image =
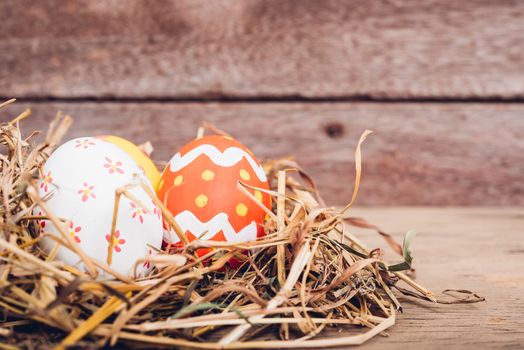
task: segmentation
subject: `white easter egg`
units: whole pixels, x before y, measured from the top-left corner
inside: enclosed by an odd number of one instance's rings
[[[43,175],[38,184],[39,195],[45,199],[47,208],[56,216],[63,220],[63,228],[88,256],[101,262],[107,262],[116,190],[126,185],[144,183],[153,191],[152,187],[141,169],[129,155],[116,146],[104,140],[90,137],[84,137],[68,141],[53,152],[43,167]],[[136,201],[121,194],[120,198],[113,246],[111,268],[121,274],[138,277],[146,275],[151,270],[151,264],[148,259],[156,249],[161,247],[163,228],[160,210],[142,187],[134,186],[128,190]],[[56,258],[78,269],[86,270],[79,256],[67,248],[60,246],[57,252]],[[40,220],[39,225],[42,232],[61,237],[60,232],[50,220]],[[49,254],[57,243],[45,234],[41,241],[42,248]],[[44,215],[41,209],[37,207],[33,210],[36,215]],[[136,267],[136,276],[134,268],[136,260],[147,259]]]

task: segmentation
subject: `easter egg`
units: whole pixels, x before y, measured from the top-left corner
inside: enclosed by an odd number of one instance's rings
[[[84,137],[66,142],[54,151],[44,165],[38,185],[38,193],[45,201],[46,208],[62,222],[62,228],[90,258],[106,263],[111,240],[113,240],[111,268],[124,275],[135,276],[134,266],[137,259],[146,259],[136,267],[136,276],[144,276],[151,268],[149,257],[162,245],[163,227],[161,213],[144,189],[139,186],[130,186],[128,190],[131,196],[120,195],[115,232],[111,237],[115,198],[115,191],[123,186],[143,183],[152,190],[152,186],[131,156],[113,144],[98,138]],[[41,234],[45,233],[40,242],[43,250],[50,253],[58,243],[51,236],[62,237],[59,230],[50,220],[40,219],[39,224]],[[76,253],[60,245],[56,253],[56,258],[77,269],[84,270],[83,262]],[[35,215],[45,216],[45,212],[36,206],[33,211]]]
[[[162,174],[157,194],[173,215],[176,222],[190,241],[195,239],[234,242],[251,241],[264,234],[263,225],[266,213],[258,204],[237,189],[237,183],[240,181],[251,186],[263,189],[270,189],[263,168],[250,151],[238,141],[226,136],[211,135],[196,139],[183,146],[180,150],[170,161]],[[270,209],[271,201],[270,196],[262,191],[247,188],[263,206]],[[168,242],[175,243],[180,239],[172,233],[163,238]]]
[[[146,176],[155,190],[157,188],[160,178],[160,173],[155,165],[148,155],[146,154],[138,147],[133,143],[123,138],[117,136],[109,135],[99,137],[119,147],[131,156],[134,160],[144,171]]]

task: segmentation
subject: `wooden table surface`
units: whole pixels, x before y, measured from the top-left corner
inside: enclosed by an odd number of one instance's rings
[[[446,288],[467,289],[478,293],[486,298],[485,302],[474,304],[450,305],[439,305],[421,301],[408,297],[400,298],[405,310],[397,319],[396,325],[389,329],[390,337],[376,337],[364,345],[364,349],[524,349],[524,208],[444,208],[396,207],[392,208],[360,208],[352,210],[353,215],[367,218],[400,240],[405,230],[414,229],[419,233],[412,245],[417,281],[437,294]],[[387,247],[380,237],[371,231],[352,229],[370,247]]]

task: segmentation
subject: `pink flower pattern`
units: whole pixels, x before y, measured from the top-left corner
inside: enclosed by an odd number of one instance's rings
[[[113,242],[113,248],[117,253],[122,251],[121,245],[125,244],[127,240],[120,238],[120,231],[118,230],[116,230],[114,235]],[[111,235],[107,233],[106,238],[107,242],[110,243],[111,243]]]
[[[145,269],[150,269],[151,265],[151,261],[152,251],[151,249],[148,249],[148,253],[147,253],[145,261],[143,265]]]
[[[105,157],[106,162],[104,165],[104,167],[108,169],[110,174],[116,173],[123,174],[125,173],[121,167],[123,162],[119,161],[113,162],[109,157]]]
[[[139,206],[134,202],[130,202],[131,207],[133,212],[132,216],[133,220],[135,217],[139,219],[140,223],[143,224],[143,216],[149,213],[148,211],[144,209]]]
[[[84,182],[83,184],[83,188],[78,191],[78,195],[79,193],[81,196],[82,201],[85,202],[90,198],[96,198],[96,196],[94,192],[93,193],[94,187],[95,186],[89,186],[88,183]]]
[[[40,236],[42,236],[45,229],[46,224],[46,220],[42,219],[38,219],[40,220],[37,220],[37,224],[39,229]],[[37,215],[38,216],[43,216],[43,214],[40,210]]]
[[[81,227],[79,226],[75,226],[73,222],[74,221],[69,221],[68,230],[69,235],[76,241],[74,242],[80,243],[81,241],[79,237],[76,235],[81,231]]]
[[[46,194],[48,190],[48,185],[50,185],[53,181],[53,179],[51,175],[51,171],[48,171],[47,173],[42,180],[41,185],[40,183],[40,188],[43,189],[43,190]]]
[[[86,149],[92,146],[96,145],[96,144],[93,140],[86,138],[84,139],[79,139],[75,140],[75,148],[79,148]]]
[[[160,208],[158,208],[153,200],[152,199],[153,209],[153,214],[157,216],[159,220],[160,218],[161,220],[161,216],[162,214]]]

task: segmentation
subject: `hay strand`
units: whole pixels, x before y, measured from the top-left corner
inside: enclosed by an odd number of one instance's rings
[[[0,126],[0,140],[3,150],[0,161],[0,309],[6,318],[0,328],[0,348],[14,349],[20,341],[43,341],[60,349],[75,345],[124,345],[129,348],[159,345],[205,349],[288,348],[334,347],[362,344],[395,325],[395,314],[402,307],[394,294],[399,292],[434,302],[478,302],[483,298],[468,291],[455,291],[456,300],[440,299],[403,272],[412,265],[408,235],[402,247],[377,227],[360,219],[348,217],[347,213],[356,200],[361,179],[361,146],[371,131],[366,130],[358,142],[355,153],[355,180],[352,198],[342,210],[326,206],[312,180],[298,164],[288,159],[269,160],[263,164],[271,186],[271,190],[255,189],[240,181],[236,187],[249,199],[260,205],[252,191],[259,190],[269,194],[275,205],[265,209],[268,215],[264,225],[265,236],[256,241],[239,243],[196,240],[190,243],[164,204],[143,184],[130,184],[115,192],[112,231],[113,236],[121,196],[133,197],[129,189],[140,185],[162,211],[165,221],[185,245],[181,247],[167,246],[148,260],[155,266],[151,275],[139,279],[120,275],[111,269],[111,245],[106,261],[96,261],[87,256],[65,232],[54,238],[56,249],[47,254],[39,248],[38,221],[44,218],[63,230],[62,221],[46,208],[45,198],[37,197],[34,185],[43,164],[65,134],[72,122],[71,117],[59,115],[51,124],[44,141],[35,145],[36,131],[24,140],[20,126],[30,121],[30,109]],[[348,231],[347,223],[377,230],[404,261],[389,265],[376,249],[369,249]],[[54,259],[58,246],[74,251],[84,263],[85,272]],[[326,338],[323,331],[334,325],[358,330],[360,334]],[[206,130],[220,134],[227,133],[205,122],[197,135],[202,136]],[[210,252],[200,258],[194,253],[201,248],[210,248]],[[280,339],[260,340],[273,332],[281,335]],[[42,209],[43,215],[35,216],[31,212],[35,204]],[[240,261],[241,267],[230,268],[232,257]],[[35,326],[46,327],[44,331],[34,333]]]

